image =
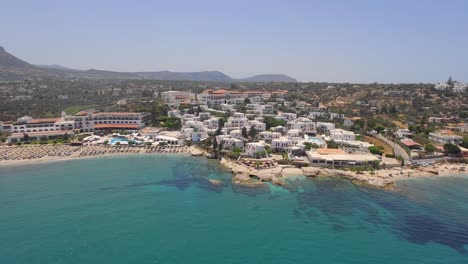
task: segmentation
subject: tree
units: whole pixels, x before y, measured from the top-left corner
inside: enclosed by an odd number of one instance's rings
[[[377,124],[374,126],[374,130],[378,132],[379,133],[383,131],[384,129],[385,131],[385,126],[381,124]]]
[[[245,98],[244,100],[244,104],[250,104],[251,102],[252,101],[248,98]]]
[[[332,149],[336,149],[338,148],[338,144],[333,140],[325,142],[327,143],[327,147]]]
[[[309,142],[305,142],[304,145],[305,145],[305,149],[307,150],[311,150],[313,148],[319,148],[319,146],[317,144]]]
[[[451,87],[453,87],[454,83],[452,79],[452,75],[451,77],[450,75],[446,83]]]
[[[221,116],[218,120],[218,127],[220,128],[224,127],[225,121],[226,120],[222,117]]]
[[[445,143],[443,147],[446,152],[450,155],[457,155],[461,153],[461,149],[456,145],[449,143]]]
[[[383,147],[381,146],[371,146],[367,148],[369,149],[369,150],[372,154],[377,155],[382,155],[383,151]]]
[[[216,158],[218,158],[218,145],[217,140],[218,139],[214,138],[212,145],[215,157]]]
[[[218,150],[221,151],[223,148],[223,142],[221,142],[218,146]]]
[[[271,128],[272,127],[281,126],[285,126],[287,122],[281,119],[277,119],[271,116],[266,116],[264,119],[264,123],[266,124],[266,128],[267,130]]]
[[[435,146],[429,143],[424,146],[425,151],[429,153],[433,153],[436,149]]]
[[[249,132],[249,135],[253,141],[254,137],[258,134],[257,133],[256,129],[252,126]]]
[[[247,139],[248,135],[246,127],[243,127],[242,130],[242,135],[245,139],[246,137]]]
[[[161,117],[160,120],[161,121],[163,126],[171,130],[178,130],[182,127],[182,123],[180,118],[176,117],[171,117],[163,116],[165,117]]]
[[[463,138],[461,145],[463,148],[468,148],[468,135],[465,135]]]
[[[390,109],[389,113],[393,115],[396,115],[398,113],[398,109],[397,106],[393,105],[390,107]]]

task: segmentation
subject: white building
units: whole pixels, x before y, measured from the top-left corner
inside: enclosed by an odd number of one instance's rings
[[[308,116],[308,117],[313,119],[318,118],[326,118],[328,117],[328,113],[327,112],[323,112],[317,111],[315,112],[310,112]]]
[[[292,139],[297,137],[301,137],[302,135],[302,131],[298,129],[291,129],[289,130],[288,130],[286,135],[287,135],[288,138]]]
[[[263,140],[267,142],[271,142],[273,139],[277,139],[281,137],[281,133],[277,132],[263,131],[259,133],[259,139]]]
[[[227,121],[224,125],[225,128],[230,129],[239,129],[243,127],[248,127],[249,125],[249,121],[245,116],[243,113],[234,113],[233,116],[229,117]]]
[[[370,166],[374,164],[374,162],[381,162],[378,158],[371,154],[346,154],[343,150],[339,149],[317,149],[313,151],[307,151],[306,155],[309,161],[312,166]]]
[[[281,151],[285,150],[286,151],[295,144],[293,140],[286,137],[281,137],[279,138],[273,139],[271,143],[271,149],[274,151]]]
[[[252,126],[255,130],[260,131],[265,131],[266,129],[266,124],[257,120],[252,120],[249,122],[252,129]]]
[[[155,141],[158,142],[163,142],[169,145],[183,145],[185,140],[184,139],[183,137],[174,137],[162,135],[159,135],[155,137]]]
[[[295,113],[282,113],[278,116],[282,119],[285,120],[289,120],[289,121],[297,119],[297,114]]]
[[[221,109],[224,111],[231,112],[235,111],[235,105],[228,104],[224,103],[223,103],[221,104],[220,105]]]
[[[308,118],[302,117],[298,118],[298,119],[291,121],[288,122],[287,125],[289,129],[296,129],[300,130],[304,133],[311,133],[315,134],[316,132],[316,124]]]
[[[317,122],[316,124],[317,128],[320,128],[326,131],[330,131],[335,129],[335,124],[326,122]]]
[[[218,145],[222,145],[222,149],[226,149],[234,147],[237,147],[242,148],[244,144],[242,140],[235,138],[234,138],[229,135],[217,135],[216,138]]]
[[[330,117],[330,120],[337,119],[341,119],[345,118],[345,115],[344,114],[336,113],[329,113]]]
[[[330,131],[330,138],[336,141],[355,141],[355,133],[351,131],[347,131],[342,129],[335,129]]]
[[[462,136],[455,135],[452,131],[446,130],[444,131],[442,131],[429,133],[429,139],[434,141],[437,142],[444,144],[446,143],[459,144],[462,142],[463,138]]]
[[[209,129],[218,129],[219,125],[219,118],[215,117],[213,117],[209,119],[203,121],[204,126],[208,128]]]
[[[414,133],[411,133],[409,129],[399,129],[394,133],[396,137],[401,139],[406,138],[412,138],[413,134]]]
[[[238,129],[236,129],[231,131],[230,130],[229,134],[231,137],[236,138],[241,140],[245,139],[244,138],[242,134],[242,131]]]
[[[251,142],[246,144],[245,146],[244,153],[252,157],[254,157],[256,153],[265,151],[265,143],[261,141],[259,142]]]
[[[180,110],[171,110],[169,111],[168,112],[168,116],[173,117],[181,117],[181,113]]]

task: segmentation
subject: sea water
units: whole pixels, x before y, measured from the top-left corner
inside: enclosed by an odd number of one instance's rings
[[[332,178],[309,179],[297,177],[285,188],[267,184],[259,190],[244,189],[231,185],[231,174],[220,169],[216,162],[184,155],[150,155],[140,156],[116,157],[11,167],[0,167],[0,263],[228,263],[468,263],[468,177],[446,177],[434,179],[423,179],[400,182],[395,190],[389,191],[354,185],[347,180]],[[209,179],[220,180],[223,184],[214,184]]]

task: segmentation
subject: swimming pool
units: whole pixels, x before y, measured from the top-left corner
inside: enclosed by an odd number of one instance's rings
[[[124,144],[126,144],[130,141],[128,139],[124,138],[117,137],[115,138],[110,139],[109,143],[112,145],[115,145],[118,141],[120,145],[122,143],[125,142]]]
[[[313,137],[309,137],[308,140],[311,141],[311,142],[319,145],[323,143],[323,140],[319,138]]]

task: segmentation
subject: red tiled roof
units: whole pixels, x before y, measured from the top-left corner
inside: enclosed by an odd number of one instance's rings
[[[421,145],[410,139],[406,139],[408,140],[402,140],[401,142],[408,147],[418,146],[422,146]]]
[[[98,112],[100,113],[95,113],[92,115],[97,116],[138,116],[141,114],[137,112]]]
[[[40,118],[36,119],[32,119],[29,123],[53,123],[57,121],[59,121],[62,119],[60,118]]]
[[[95,124],[94,127],[96,129],[113,129],[111,128],[120,129],[138,129],[139,127],[139,125],[135,124]]]

